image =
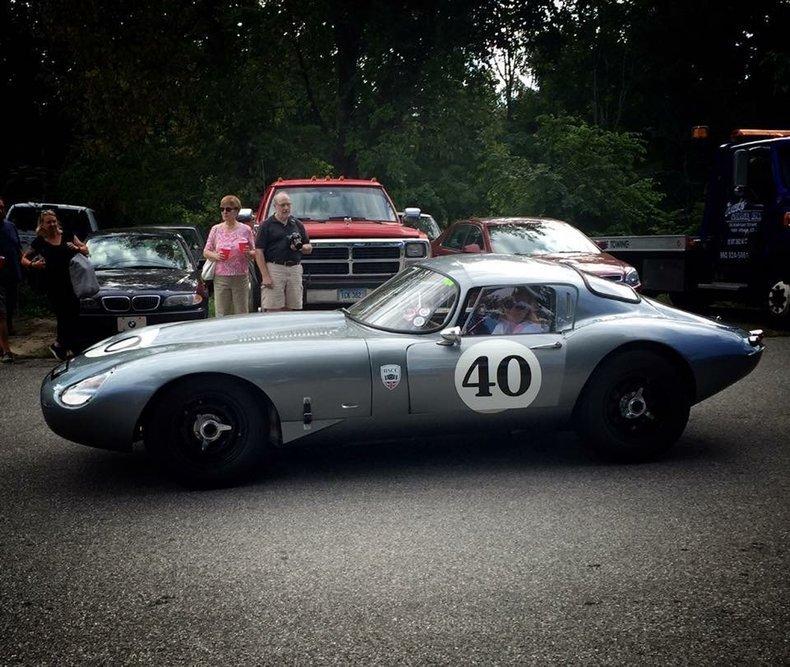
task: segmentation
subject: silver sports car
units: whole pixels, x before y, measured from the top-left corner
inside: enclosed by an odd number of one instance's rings
[[[272,451],[300,440],[353,439],[471,429],[522,429],[538,420],[576,427],[584,444],[603,457],[632,460],[653,457],[668,449],[684,431],[691,407],[750,373],[763,352],[762,333],[741,331],[643,298],[626,285],[607,281],[551,261],[497,255],[434,258],[407,269],[346,310],[253,315],[149,327],[108,338],[53,370],[40,388],[43,413],[50,428],[64,438],[95,447],[127,451],[138,439],[174,475],[192,484],[229,484],[259,471]]]

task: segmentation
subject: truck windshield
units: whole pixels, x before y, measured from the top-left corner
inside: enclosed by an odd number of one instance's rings
[[[383,285],[350,307],[345,313],[354,320],[371,327],[402,333],[423,333],[434,332],[442,328],[450,318],[457,302],[459,291],[458,285],[450,278],[426,268],[414,266],[406,269]]]
[[[491,243],[492,251],[497,253],[527,255],[558,253],[601,253],[600,249],[580,231],[568,224],[562,222],[549,220],[521,223],[493,224],[488,227]]]
[[[396,213],[382,189],[375,186],[349,186],[333,187],[308,186],[302,187],[278,188],[275,193],[286,192],[292,200],[292,215],[300,219],[320,221],[349,218],[353,219],[394,222],[398,221]],[[274,202],[271,198],[266,216],[271,216],[274,212]]]

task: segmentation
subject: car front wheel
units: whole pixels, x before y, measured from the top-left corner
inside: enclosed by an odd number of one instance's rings
[[[618,354],[607,360],[595,371],[582,396],[577,415],[578,421],[577,428],[586,445],[602,458],[625,461],[638,461],[651,459],[668,450],[681,435],[688,421],[690,405],[689,392],[683,377],[667,359],[652,351],[632,350]]]
[[[790,280],[780,279],[769,280],[769,286],[767,300],[768,313],[773,320],[778,323],[784,325],[790,324]]]
[[[158,397],[144,427],[144,438],[147,449],[168,472],[185,483],[203,486],[218,486],[236,483],[252,476],[261,469],[271,451],[268,424],[263,407],[243,385],[227,377],[204,376],[185,380],[165,389]]]

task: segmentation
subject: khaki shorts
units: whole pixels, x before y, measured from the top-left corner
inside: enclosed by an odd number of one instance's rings
[[[302,278],[303,272],[302,265],[288,266],[267,262],[267,268],[273,283],[271,288],[261,287],[261,301],[263,310],[272,310],[283,309],[300,310],[303,306],[303,295]]]
[[[215,275],[214,282],[215,313],[217,317],[236,314],[245,314],[249,312],[249,279],[247,275],[222,276]]]

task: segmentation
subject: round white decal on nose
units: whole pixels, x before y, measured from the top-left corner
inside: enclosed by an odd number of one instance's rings
[[[510,409],[524,408],[530,405],[538,395],[542,380],[541,367],[535,354],[527,347],[513,341],[502,339],[485,341],[474,345],[461,354],[456,365],[454,378],[456,390],[463,401],[469,408],[478,412],[498,412]]]

